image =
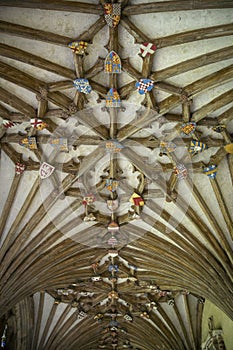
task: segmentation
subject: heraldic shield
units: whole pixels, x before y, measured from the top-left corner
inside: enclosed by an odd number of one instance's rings
[[[88,43],[84,41],[74,41],[70,43],[69,42],[68,46],[75,54],[80,55],[84,55],[88,45]]]
[[[13,127],[17,125],[17,123],[11,121],[6,119],[5,118],[2,122],[2,124],[5,128],[9,128]]]
[[[155,53],[156,49],[156,45],[152,44],[154,43],[145,42],[140,45],[140,51],[141,55],[143,58],[147,56],[149,56]]]
[[[216,177],[217,173],[217,165],[214,165],[214,164],[203,168],[203,172],[211,179],[214,179]]]
[[[176,144],[170,141],[166,142],[168,141],[160,141],[160,153],[163,154],[171,153],[175,151],[176,149]]]
[[[117,153],[121,152],[121,150],[125,147],[118,142],[119,141],[110,140],[106,142],[105,146],[108,153]]]
[[[205,144],[201,142],[196,140],[192,140],[190,143],[189,152],[193,155],[197,154],[203,151],[209,147]]]
[[[121,106],[121,102],[120,97],[116,89],[115,88],[111,88],[108,92],[106,96],[106,107],[119,107]]]
[[[118,180],[110,179],[106,179],[106,185],[105,185],[107,189],[111,192],[115,192],[119,185],[119,181]]]
[[[59,148],[60,151],[68,152],[69,151],[68,146],[68,140],[65,138],[55,138],[50,140],[50,144],[52,147]]]
[[[182,180],[186,178],[188,174],[187,168],[183,165],[185,164],[178,164],[174,169],[174,171],[173,171],[176,176],[177,176],[178,180]]]
[[[140,79],[135,85],[139,94],[144,94],[152,90],[154,85],[154,82],[150,79]]]
[[[113,28],[117,27],[117,26],[119,23],[121,15],[121,5],[120,3],[116,3],[112,4],[110,3],[106,3],[102,6],[104,6],[104,14],[105,20],[108,25],[109,26]]]
[[[41,179],[43,179],[47,178],[52,174],[55,169],[55,167],[54,167],[49,164],[45,162],[43,162],[40,167],[39,171],[39,175]]]
[[[194,122],[189,122],[182,124],[181,129],[181,136],[183,137],[192,135],[195,131],[196,127],[196,123]]]
[[[121,73],[121,61],[119,56],[115,51],[111,51],[106,57],[105,62],[105,72],[108,73],[114,73],[118,74]]]
[[[88,80],[84,78],[78,78],[74,80],[74,85],[78,91],[85,94],[89,94],[92,90],[91,86],[90,85]]]
[[[46,128],[47,126],[47,124],[43,121],[41,119],[33,118],[30,121],[31,126],[32,126],[37,130],[42,130]]]
[[[34,137],[27,137],[19,141],[19,144],[24,147],[28,149],[33,150],[37,149],[37,145],[36,138]]]
[[[15,167],[15,171],[16,175],[21,175],[24,171],[26,167],[26,165],[18,162],[16,162]]]

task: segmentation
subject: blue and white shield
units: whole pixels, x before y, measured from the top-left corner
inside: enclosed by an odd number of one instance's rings
[[[204,168],[203,167],[203,171],[209,178],[214,179],[216,177],[217,173],[217,165],[210,165],[208,166]]]
[[[89,94],[92,90],[91,86],[90,85],[88,80],[84,78],[78,78],[74,80],[74,85],[78,91],[85,94]]]
[[[150,79],[140,79],[135,85],[139,94],[144,94],[152,90],[154,85],[154,81],[153,81]]]
[[[197,154],[203,151],[209,147],[205,144],[201,142],[196,140],[192,140],[190,143],[189,152],[193,155]]]

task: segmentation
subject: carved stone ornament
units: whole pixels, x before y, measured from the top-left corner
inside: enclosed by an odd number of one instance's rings
[[[119,253],[118,252],[116,249],[110,249],[109,248],[108,253],[111,257],[115,257],[118,256]]]
[[[217,174],[217,165],[211,164],[213,165],[210,165],[206,167],[203,168],[203,172],[211,179],[215,179]]]
[[[66,138],[54,138],[49,140],[51,146],[54,147],[59,148],[59,150],[64,152],[68,152],[69,148],[68,150],[68,142]]]
[[[112,246],[113,247],[117,245],[118,245],[118,240],[113,236],[111,237],[110,237],[108,241],[108,245]]]
[[[176,164],[178,165],[174,168],[173,172],[177,177],[180,180],[182,180],[186,178],[188,174],[187,168],[186,168],[184,164]]]
[[[117,88],[111,88],[108,92],[105,99],[106,103],[106,107],[109,108],[116,108],[121,107],[121,101],[120,96],[116,89]]]
[[[121,152],[121,150],[125,147],[118,142],[114,140],[110,140],[106,142],[105,147],[107,152],[112,153],[117,153]]]
[[[119,3],[115,3],[113,4],[109,3],[105,3],[104,5],[103,3],[104,9],[104,15],[106,22],[110,27],[115,28],[119,24],[121,15],[121,4]]]
[[[126,320],[124,321],[130,322],[134,321],[133,320],[132,316],[128,314],[125,314],[123,318]]]
[[[43,120],[35,118],[32,118],[30,121],[31,126],[35,128],[37,130],[42,130],[46,128],[47,126],[47,125]]]
[[[96,218],[93,213],[89,213],[89,214],[85,216],[83,220],[84,222],[95,221],[96,219]]]
[[[101,276],[94,276],[92,277],[91,278],[92,282],[97,282],[102,281],[102,280]]]
[[[212,130],[218,133],[221,133],[226,130],[226,126],[224,124],[220,124],[212,128]]]
[[[176,150],[176,146],[175,143],[171,142],[161,141],[160,144],[160,153],[161,153],[160,155],[174,152]]]
[[[205,144],[201,142],[196,140],[192,140],[190,143],[189,152],[193,155],[200,153],[209,147]]]
[[[142,197],[136,193],[134,192],[130,198],[130,201],[133,205],[138,206],[144,206],[144,201]]]
[[[106,73],[117,74],[121,73],[121,61],[119,56],[115,51],[111,51],[107,56],[105,60],[105,71]],[[114,92],[114,90],[111,91]],[[118,93],[117,95],[119,96]]]
[[[19,142],[20,145],[28,149],[33,150],[37,149],[37,145],[36,138],[34,137],[28,137],[21,139]]]
[[[154,86],[154,82],[150,79],[140,79],[137,83],[136,81],[135,87],[136,85],[137,90],[141,95],[146,93],[152,90]]]
[[[88,43],[84,41],[80,40],[78,41],[74,41],[68,44],[68,46],[75,54],[80,55],[84,55],[88,46]]]
[[[140,45],[140,52],[142,57],[145,58],[147,56],[149,56],[155,53],[156,49],[156,45],[152,44],[154,43],[145,42]]]
[[[88,205],[94,203],[95,201],[95,196],[92,194],[86,194],[83,198],[82,204],[84,205]]]
[[[2,122],[2,124],[5,128],[9,128],[13,127],[17,125],[17,123],[11,121],[6,119],[5,118]]]
[[[191,136],[195,131],[196,127],[196,123],[194,122],[189,122],[182,124],[181,129],[181,135],[182,137]]]
[[[84,319],[87,315],[84,311],[80,311],[77,315],[77,319],[80,320]]]
[[[119,231],[119,225],[114,221],[112,221],[108,226],[108,232],[114,233],[118,231]]]
[[[110,299],[118,299],[119,297],[118,293],[117,292],[113,290],[114,291],[109,292],[108,297]]]
[[[76,88],[80,93],[89,94],[92,90],[91,85],[89,83],[88,79],[82,78],[78,78],[74,80],[74,85]]]
[[[55,169],[56,168],[51,165],[45,162],[43,162],[40,167],[39,171],[39,175],[41,179],[45,179],[48,178],[54,171]]]
[[[15,171],[16,175],[20,175],[25,171],[26,165],[18,162],[15,164]]]
[[[108,178],[110,179],[106,179],[106,185],[105,185],[107,189],[111,192],[115,192],[119,185],[119,181],[114,179]]]

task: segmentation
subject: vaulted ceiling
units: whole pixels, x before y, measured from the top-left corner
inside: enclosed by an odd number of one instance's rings
[[[232,290],[232,246],[233,118],[233,23],[233,1],[192,0],[154,1],[122,0],[117,24],[107,15],[105,3],[92,0],[86,2],[42,0],[0,0],[0,90],[1,206],[0,235],[1,239],[0,320],[0,335],[6,330],[6,349],[29,350],[62,350],[133,349],[148,350],[161,349],[180,350],[201,349],[202,316],[206,298],[233,319]],[[69,43],[86,46],[80,52]],[[82,78],[88,79],[84,88],[79,84]],[[114,58],[107,56],[112,50]]]

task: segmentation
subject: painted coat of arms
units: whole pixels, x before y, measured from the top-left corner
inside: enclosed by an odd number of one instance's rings
[[[152,90],[154,85],[154,82],[150,79],[140,79],[135,85],[139,94],[144,94]]]
[[[196,140],[192,140],[190,143],[189,152],[193,155],[197,154],[203,151],[209,147],[205,144],[201,142]]]
[[[110,4],[112,3],[106,3],[102,6],[104,6],[104,15],[106,22],[110,27],[115,28],[119,23],[121,15],[121,4],[119,3]]]
[[[37,149],[37,147],[36,138],[34,137],[27,137],[19,141],[19,144],[24,147],[28,149],[33,150]]]
[[[109,141],[107,141],[105,145],[106,151],[109,153],[117,153],[121,152],[121,150],[125,147],[122,144],[117,141],[111,140]]]
[[[95,201],[95,196],[92,194],[86,194],[83,198],[82,204],[84,205],[88,205],[94,203]]]
[[[43,121],[41,119],[33,118],[30,121],[31,126],[32,126],[37,130],[42,130],[46,128],[47,126],[47,124]]]
[[[177,164],[177,165],[174,169],[174,171],[173,171],[175,175],[176,175],[179,180],[182,180],[186,178],[188,173],[187,168],[183,165],[185,164]]]
[[[15,164],[15,172],[17,175],[21,175],[24,171],[26,167],[26,165],[18,162]]]
[[[108,73],[117,73],[115,74],[121,73],[121,61],[119,56],[115,51],[111,51],[107,56],[105,60],[105,72]]]
[[[155,53],[156,49],[156,45],[152,44],[154,43],[145,42],[140,45],[140,51],[141,55],[143,58],[147,56],[149,56]]]
[[[84,55],[88,45],[88,43],[84,41],[79,40],[81,41],[74,41],[68,44],[68,46],[75,54],[80,55]]]
[[[217,165],[214,165],[214,164],[203,168],[203,171],[209,178],[214,179],[216,177],[217,173]]]
[[[39,175],[41,179],[43,179],[47,178],[52,174],[55,169],[56,168],[51,165],[45,162],[43,162],[40,167],[39,171]]]
[[[108,92],[106,96],[106,107],[110,108],[113,107],[119,107],[121,106],[121,102],[120,97],[116,89],[115,88],[111,88]]]
[[[89,94],[92,90],[91,85],[90,85],[88,80],[84,78],[78,78],[74,80],[74,85],[78,91],[85,94]]]
[[[136,193],[134,192],[130,198],[130,200],[129,200],[133,205],[138,206],[144,206],[144,201],[142,197]]]
[[[6,119],[5,118],[2,122],[2,124],[5,128],[9,128],[13,127],[17,125],[17,123],[11,121]]]
[[[181,129],[181,136],[183,137],[192,135],[195,131],[196,127],[196,123],[194,122],[189,122],[182,124]]]
[[[66,138],[53,138],[55,139],[50,139],[50,144],[51,146],[59,148],[60,151],[63,151],[68,152],[68,142]]]
[[[105,185],[107,189],[111,192],[115,192],[119,185],[119,181],[117,180],[116,180],[109,178],[110,179],[106,179],[106,183]]]
[[[172,142],[161,141],[160,144],[160,153],[161,155],[164,154],[170,153],[174,152],[176,148],[176,144]]]

